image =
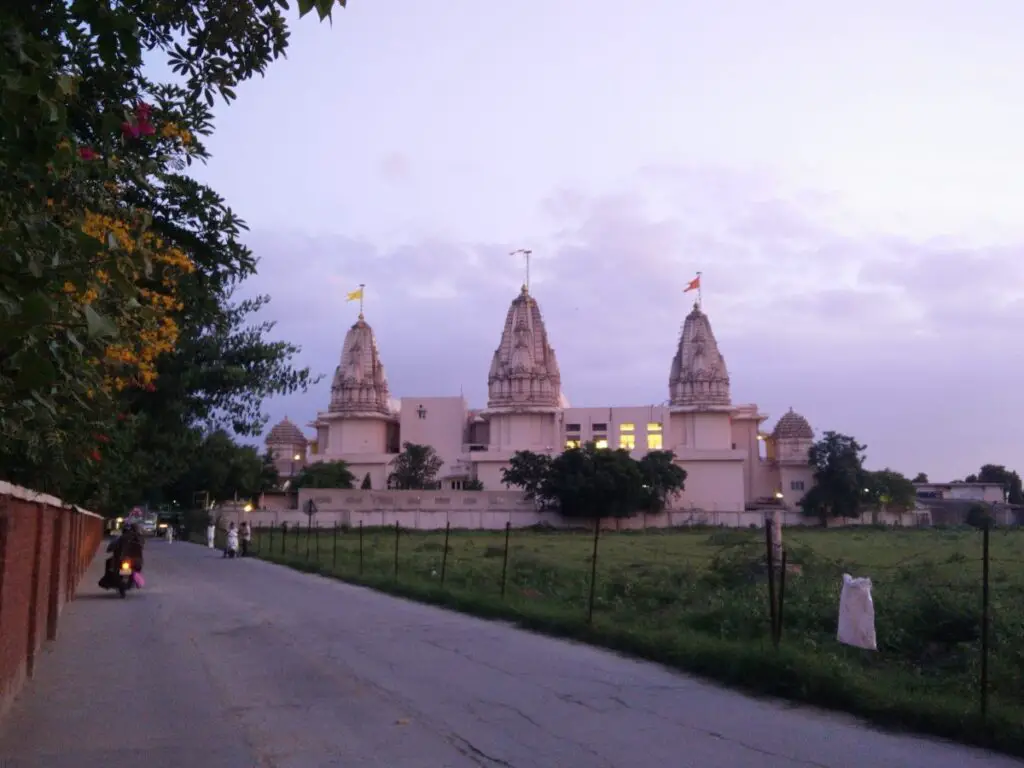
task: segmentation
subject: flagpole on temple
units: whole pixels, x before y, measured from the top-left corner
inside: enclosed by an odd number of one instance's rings
[[[361,319],[363,317],[364,303],[364,292],[365,284],[359,284],[359,315]]]
[[[702,284],[701,280],[702,272],[698,271],[697,276],[698,304],[703,308],[702,293]]]
[[[521,255],[525,257],[525,261],[526,279],[524,285],[527,291],[529,291],[530,275],[530,260],[533,250],[521,248],[511,252],[510,255],[516,256],[517,255]]]

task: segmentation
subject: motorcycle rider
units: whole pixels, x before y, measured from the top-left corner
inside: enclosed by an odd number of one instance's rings
[[[226,539],[226,544],[224,552],[224,558],[230,557],[233,558],[238,554],[239,542],[239,534],[233,521],[229,526]]]
[[[131,561],[133,571],[141,572],[143,564],[143,553],[145,540],[137,524],[132,523],[125,526],[121,535],[108,546],[107,551],[111,553],[111,557],[106,560],[105,573],[98,586],[106,589],[110,579],[118,574],[120,563],[127,559]]]

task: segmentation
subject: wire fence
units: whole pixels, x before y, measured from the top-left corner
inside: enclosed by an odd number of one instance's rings
[[[940,704],[968,716],[986,718],[997,708],[1004,717],[1024,723],[1024,531],[1013,529],[784,529],[783,563],[775,563],[768,530],[706,529],[624,532],[517,529],[489,532],[449,529],[427,531],[388,527],[327,528],[311,525],[254,528],[251,547],[255,556],[374,585],[395,584],[499,605],[520,616],[572,616],[596,629],[623,631],[667,643],[696,638],[740,648],[779,649],[856,685],[920,698],[924,707]],[[875,652],[840,645],[836,636],[842,575],[872,578],[878,648]]]

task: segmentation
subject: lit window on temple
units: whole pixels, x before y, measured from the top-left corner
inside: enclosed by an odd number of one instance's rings
[[[660,433],[647,434],[647,444],[648,450],[662,450],[663,446],[663,435]]]

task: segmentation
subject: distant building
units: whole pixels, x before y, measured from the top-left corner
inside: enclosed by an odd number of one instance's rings
[[[930,499],[945,500],[965,500],[989,503],[1000,503],[1005,502],[1005,491],[1001,483],[968,482],[930,483],[914,483],[918,499],[926,500]]]
[[[563,393],[557,357],[549,341],[539,305],[525,286],[511,302],[488,375],[488,401],[485,409],[471,409],[463,397],[405,397],[392,399],[374,332],[361,313],[347,333],[332,384],[329,406],[310,424],[317,432],[310,442],[288,419],[273,427],[266,441],[283,476],[307,461],[344,460],[358,479],[368,474],[374,489],[386,489],[390,463],[404,442],[432,445],[444,462],[440,478],[443,489],[460,489],[470,479],[480,480],[487,490],[502,490],[501,473],[517,450],[553,454],[592,440],[599,447],[624,448],[637,458],[652,450],[671,450],[688,474],[685,491],[672,504],[678,508],[732,513],[767,502],[793,508],[813,484],[806,456],[815,436],[807,420],[790,409],[768,433],[760,427],[769,418],[753,404],[732,405],[728,372],[708,318],[696,302],[685,320],[668,376],[668,399],[664,404],[615,407],[572,407]]]

